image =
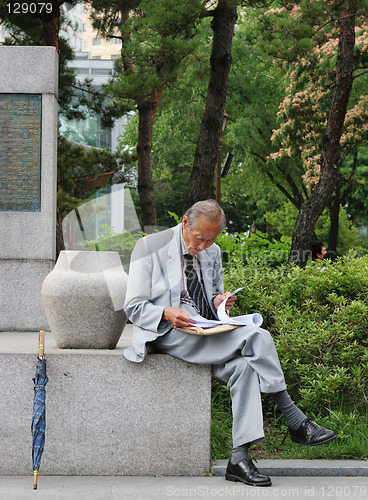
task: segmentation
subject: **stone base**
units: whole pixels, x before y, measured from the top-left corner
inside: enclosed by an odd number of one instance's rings
[[[199,475],[210,469],[210,440],[211,376],[210,367],[190,364],[167,355],[151,354],[140,364],[131,363],[123,358],[123,348],[130,344],[131,325],[127,325],[116,350],[61,350],[57,348],[51,333],[46,333],[45,352],[49,382],[46,387],[46,441],[39,474],[49,475]],[[32,475],[31,426],[33,402],[33,383],[38,351],[38,333],[4,333],[0,334],[0,432],[1,436],[0,459],[0,475]]]
[[[41,329],[48,330],[48,325],[41,299],[41,287],[44,280],[54,267],[54,260],[0,260],[0,331],[36,331]]]

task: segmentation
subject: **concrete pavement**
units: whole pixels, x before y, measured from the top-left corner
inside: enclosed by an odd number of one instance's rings
[[[274,499],[276,498],[320,500],[327,499],[354,500],[362,500],[368,497],[368,477],[273,477],[273,486],[264,488],[253,487],[227,481],[222,477],[217,476],[209,477],[168,477],[88,476],[40,476],[38,489],[33,491],[33,478],[22,476],[1,476],[0,481],[0,500],[26,500],[31,499],[64,500],[131,500],[145,500],[179,498],[205,498],[209,499],[256,498]]]
[[[368,498],[368,461],[286,460],[258,460],[257,465],[262,472],[270,475],[273,483],[271,487],[259,488],[226,481],[223,477],[226,461],[219,461],[213,467],[214,476],[167,476],[163,477],[129,476],[42,476],[42,470],[39,477],[37,490],[33,490],[33,476],[0,476],[0,500],[26,500],[31,499],[64,500],[142,500],[180,498],[205,498],[209,499],[224,498],[269,498],[308,499],[321,500],[325,499],[360,500]]]

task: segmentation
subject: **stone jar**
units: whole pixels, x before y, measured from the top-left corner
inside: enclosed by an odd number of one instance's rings
[[[61,251],[53,271],[46,277],[42,285],[41,296],[47,319],[52,333],[59,348],[88,349],[114,349],[119,341],[127,320],[123,307],[126,293],[127,275],[124,270],[118,253],[110,251]]]

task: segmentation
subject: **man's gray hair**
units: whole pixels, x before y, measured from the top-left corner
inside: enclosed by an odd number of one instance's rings
[[[204,216],[209,219],[215,223],[220,223],[223,230],[226,225],[226,218],[224,212],[216,201],[212,199],[205,200],[199,201],[192,205],[183,215],[188,217],[188,228],[191,229],[197,225],[199,219]]]

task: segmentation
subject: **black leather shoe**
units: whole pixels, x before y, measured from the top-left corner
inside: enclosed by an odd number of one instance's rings
[[[296,443],[301,443],[310,446],[316,446],[324,444],[329,442],[336,438],[337,436],[333,431],[323,427],[319,426],[316,422],[309,418],[307,418],[301,425],[298,429],[294,430],[289,428],[291,440]]]
[[[226,480],[243,482],[245,484],[255,486],[271,486],[272,483],[269,477],[264,475],[259,474],[257,467],[253,463],[251,459],[247,459],[242,461],[238,465],[233,465],[229,459],[225,476]]]

